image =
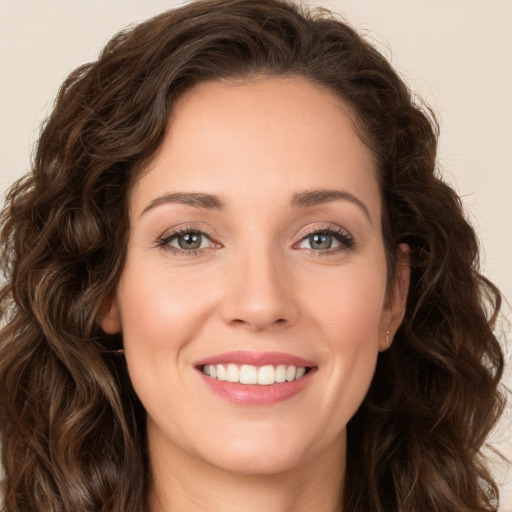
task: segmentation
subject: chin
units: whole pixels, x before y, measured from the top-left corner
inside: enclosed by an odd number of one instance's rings
[[[216,453],[214,457],[209,457],[208,462],[215,467],[226,472],[244,475],[273,475],[290,471],[304,463],[304,456],[288,447],[282,445],[271,448],[261,448],[261,443],[248,446],[241,446],[238,442],[235,446],[226,447],[221,453]]]
[[[344,429],[341,434],[330,439],[321,433],[314,433],[306,428],[285,426],[272,423],[255,425],[251,428],[247,426],[230,431],[226,429],[223,436],[214,436],[203,440],[207,443],[196,444],[196,448],[204,460],[214,467],[231,473],[259,475],[269,475],[283,473],[302,467],[307,461],[321,457],[327,452],[331,452],[337,448],[344,451]],[[303,423],[301,427],[306,427],[308,423]]]

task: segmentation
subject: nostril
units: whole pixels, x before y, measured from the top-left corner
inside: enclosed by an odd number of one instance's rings
[[[255,327],[260,327],[258,321],[254,320],[253,321],[236,318],[232,319],[230,323],[234,325],[246,326],[251,325]],[[279,318],[275,320],[267,322],[260,322],[264,324],[263,327],[265,326],[276,325],[283,325],[287,323],[287,320],[284,318]]]
[[[236,325],[245,325],[250,323],[242,319],[234,318],[236,319],[231,320],[231,324]]]

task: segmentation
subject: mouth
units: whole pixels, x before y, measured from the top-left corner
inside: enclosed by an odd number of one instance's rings
[[[239,351],[221,354],[197,362],[194,366],[207,386],[215,393],[232,402],[249,405],[259,405],[272,404],[284,401],[296,395],[306,388],[311,381],[318,368],[314,363],[289,354],[274,352],[261,353],[246,351]]]
[[[258,366],[247,364],[240,365],[232,363],[226,364],[214,364],[202,365],[197,368],[205,375],[216,380],[249,385],[256,385],[265,386],[299,380],[312,370],[312,367],[299,366],[279,364],[280,365],[268,365]]]

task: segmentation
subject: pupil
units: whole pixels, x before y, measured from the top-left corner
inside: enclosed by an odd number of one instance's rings
[[[324,234],[318,234],[310,235],[310,246],[314,249],[325,250],[330,248],[332,243],[332,236]]]
[[[191,250],[199,248],[201,244],[201,235],[194,233],[188,233],[181,235],[178,239],[179,248]]]

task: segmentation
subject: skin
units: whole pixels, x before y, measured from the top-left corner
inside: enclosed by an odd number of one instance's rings
[[[340,494],[345,468],[346,425],[361,403],[372,379],[379,351],[384,351],[403,318],[408,281],[405,246],[398,250],[400,263],[394,279],[388,279],[381,227],[381,200],[373,155],[357,136],[347,107],[329,92],[302,79],[261,78],[237,83],[203,83],[184,95],[174,109],[163,144],[151,165],[134,186],[130,199],[130,231],[126,264],[115,295],[105,303],[102,327],[108,334],[122,331],[127,362],[133,385],[147,411],[152,483],[150,501],[151,511],[209,510],[214,511],[341,511]],[[286,352],[314,362],[318,368],[306,387],[292,398],[272,405],[242,405],[229,402],[211,391],[193,363],[203,358],[237,350]],[[179,240],[168,235],[180,227],[208,233],[199,250],[175,252]],[[215,194],[223,208],[177,203],[175,193]],[[306,205],[292,204],[298,193],[333,189],[345,193]],[[341,231],[342,239],[330,238],[332,247],[323,251],[311,245],[310,232],[326,233],[326,228]]]

